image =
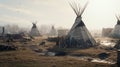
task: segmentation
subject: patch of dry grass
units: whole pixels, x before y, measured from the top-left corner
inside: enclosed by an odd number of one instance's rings
[[[28,49],[24,50],[10,51],[0,52],[0,67],[54,67],[52,66],[59,67],[109,67],[111,66],[107,64],[93,63],[85,61],[83,61],[75,59],[65,56],[58,57],[56,56],[57,57],[43,56],[39,56],[32,51]]]
[[[19,46],[17,47],[20,47],[20,49],[15,51],[8,51],[0,52],[0,67],[111,67],[111,65],[107,64],[97,63],[93,63],[86,61],[82,61],[77,59],[71,58],[67,56],[63,56],[57,57],[58,56],[53,57],[47,56],[40,56],[38,55],[30,49],[29,50],[28,46],[33,45],[37,45],[38,47],[38,48],[42,49],[40,48],[46,49],[51,48],[56,44],[52,42],[47,42],[45,46],[39,46],[36,44],[40,44],[38,43],[44,39],[44,38],[39,37],[41,38],[36,38],[35,40],[24,43],[16,42],[12,44]],[[84,50],[80,49],[73,48],[67,49],[61,48],[63,49],[59,48],[55,48],[54,50],[60,51],[64,51],[71,54],[83,54],[91,56],[93,56],[97,55],[97,54],[102,52],[106,52],[106,50],[96,49],[95,48],[85,49]],[[115,56],[115,52],[110,58],[110,59],[114,57]]]

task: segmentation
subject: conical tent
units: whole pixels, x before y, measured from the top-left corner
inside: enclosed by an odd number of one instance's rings
[[[49,33],[49,36],[57,36],[58,35],[57,31],[53,25]]]
[[[116,38],[120,38],[120,15],[119,17],[117,16],[116,15],[117,21],[117,23],[112,31],[110,35],[110,37]]]
[[[40,36],[40,34],[36,25],[36,23],[32,23],[33,25],[31,29],[30,34],[32,36]]]
[[[79,5],[75,4],[71,3],[73,4],[70,3],[70,4],[72,8],[76,14],[77,16],[75,22],[72,27],[68,34],[65,38],[65,42],[64,40],[60,40],[63,41],[59,43],[61,44],[60,47],[76,48],[87,48],[93,46],[97,45],[96,44],[96,42],[89,32],[84,23],[82,20],[81,14],[82,15],[88,3],[86,3],[84,7],[81,9]]]

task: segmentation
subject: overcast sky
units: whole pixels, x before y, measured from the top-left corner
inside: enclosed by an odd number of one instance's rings
[[[31,27],[32,25],[31,23],[34,21],[38,21],[37,25],[39,26],[44,24],[51,25],[55,25],[55,27],[71,28],[71,27],[73,24],[76,17],[75,13],[73,11],[68,3],[69,0],[0,0],[0,25],[12,24],[16,24],[22,27]],[[104,27],[114,27],[117,22],[117,20],[115,16],[115,14],[119,14],[120,16],[120,0],[89,0],[89,3],[87,7],[82,16],[82,18],[88,29],[100,29]],[[79,0],[79,2],[81,3],[81,7],[86,1],[87,0]]]

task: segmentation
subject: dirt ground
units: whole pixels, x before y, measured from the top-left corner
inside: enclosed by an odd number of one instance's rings
[[[39,55],[29,48],[29,46],[34,45],[36,45],[39,49],[46,50],[49,48],[51,48],[57,43],[53,42],[48,42],[47,40],[45,45],[39,45],[39,43],[45,40],[44,37],[38,37],[40,38],[35,38],[34,40],[26,42],[12,42],[9,44],[13,44],[18,47],[18,50],[12,51],[0,51],[0,67],[116,67],[116,65],[102,63],[98,63],[86,61],[81,60],[69,57],[70,56],[43,56]],[[114,50],[110,50],[102,49],[98,47],[92,47],[94,48],[84,49],[77,49],[71,48],[67,49],[55,48],[52,50],[60,50],[66,52],[71,55],[74,55],[81,54],[86,56],[95,57],[95,58],[98,57],[98,54],[106,52],[110,54],[110,56],[105,60],[111,60],[116,61],[116,51]],[[1,41],[1,43],[5,43],[3,42]]]

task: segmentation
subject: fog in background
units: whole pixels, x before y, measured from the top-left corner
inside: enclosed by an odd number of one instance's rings
[[[25,30],[30,31],[30,30],[32,26],[32,22],[37,21],[37,24],[36,24],[41,33],[47,33],[50,29],[51,26],[54,25],[56,29],[57,28],[65,28],[70,29],[72,26],[75,20],[76,16],[75,14],[68,3],[71,0],[0,0],[0,24],[1,26],[5,26],[10,25],[10,26],[15,25],[16,25],[20,28]],[[108,28],[106,27],[111,27],[113,28],[117,22],[117,20],[115,16],[117,13],[117,15],[120,14],[120,0],[89,0],[89,3],[87,7],[82,16],[82,18],[87,27],[90,31],[97,30],[101,30],[103,27]],[[81,4],[82,7],[87,1],[88,0],[79,0],[79,1]],[[12,26],[14,27],[16,26]]]

